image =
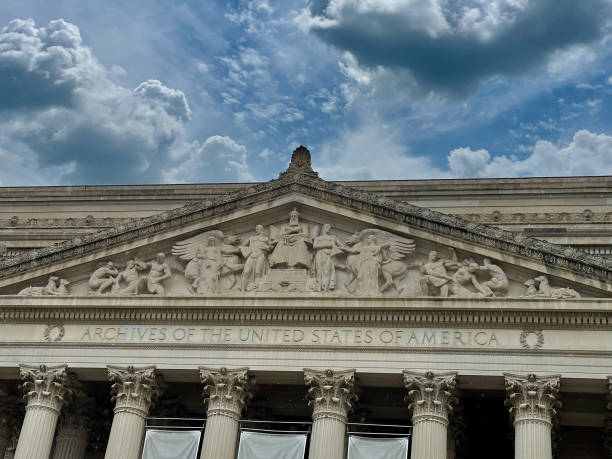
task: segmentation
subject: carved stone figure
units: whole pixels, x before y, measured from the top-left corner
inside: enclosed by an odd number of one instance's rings
[[[67,286],[71,283],[65,279],[61,279],[57,276],[50,276],[47,285],[43,287],[27,287],[20,291],[17,295],[24,296],[60,296],[69,294]]]
[[[149,293],[160,295],[164,295],[165,290],[161,283],[163,281],[171,277],[171,272],[169,267],[165,261],[165,254],[161,251],[153,261],[146,263],[146,267],[151,267],[146,279],[147,283],[147,289]]]
[[[220,279],[226,275],[230,282],[228,289],[233,288],[237,281],[236,274],[242,270],[243,266],[240,259],[239,237],[225,234],[219,230],[211,230],[174,244],[171,252],[183,260],[189,260],[185,270],[185,277],[191,284],[193,292],[197,294],[216,293],[221,289]]]
[[[551,298],[554,299],[567,299],[580,298],[580,294],[573,289],[566,287],[551,287],[549,283],[548,278],[544,275],[540,275],[525,282],[526,290],[521,297]]]
[[[475,297],[492,296],[492,292],[490,289],[486,290],[480,284],[475,275],[479,268],[478,264],[473,259],[466,259],[461,264],[457,263],[454,265],[457,269],[451,277],[451,282],[449,285],[449,296],[453,297],[468,298]],[[474,292],[467,287],[472,286],[477,290]]]
[[[316,237],[313,241],[313,246],[315,253],[313,267],[314,272],[317,283],[321,291],[325,292],[336,289],[336,274],[335,257],[343,253],[341,246],[335,235],[329,234],[331,228],[331,224],[324,224],[322,228],[322,234]]]
[[[109,261],[103,266],[96,269],[91,275],[88,282],[91,289],[95,294],[102,294],[111,289],[115,282],[115,278],[119,273],[112,261]]]
[[[483,265],[479,267],[479,270],[488,273],[491,279],[480,283],[481,287],[486,290],[485,296],[494,296],[497,294],[503,294],[507,293],[509,282],[508,278],[504,271],[499,266],[492,264],[488,258],[483,258]]]
[[[256,234],[250,237],[240,249],[242,254],[245,259],[244,267],[241,282],[241,291],[253,290],[257,288],[260,281],[267,272],[269,267],[267,254],[271,249],[270,239],[264,235],[264,229],[262,225],[256,225],[255,230]]]
[[[345,248],[346,251],[359,254],[357,261],[357,275],[356,279],[358,287],[356,293],[360,295],[376,295],[381,293],[379,282],[379,272],[382,261],[382,250],[390,245],[388,243],[378,245],[375,235],[368,235],[365,243],[356,248]]]
[[[433,288],[442,297],[447,297],[449,293],[449,285],[452,281],[452,279],[447,272],[447,268],[453,265],[453,261],[440,258],[437,251],[431,250],[428,255],[428,261],[422,265],[422,271],[423,275],[420,280],[421,289],[423,294],[427,296],[430,294],[430,289]]]
[[[412,239],[402,238],[387,232],[375,229],[365,229],[352,235],[346,242],[347,247],[342,248],[349,253],[346,260],[346,268],[349,273],[350,278],[346,285],[347,289],[352,293],[367,294],[378,294],[385,291],[393,285],[400,294],[403,290],[400,282],[405,276],[409,268],[417,266],[405,262],[405,257],[415,251],[416,245]],[[376,265],[379,270],[373,279],[365,279],[366,269],[374,273],[373,269]],[[378,285],[378,274],[383,276],[385,282],[379,289]],[[364,285],[355,290],[352,285],[356,281],[360,285],[360,278]],[[371,247],[364,250],[362,256],[361,249],[364,245]],[[362,271],[362,261],[367,261],[366,265]],[[359,293],[362,291],[368,291],[374,293]],[[382,245],[378,245],[377,241],[382,241]]]
[[[309,246],[313,244],[309,234],[308,225],[299,223],[299,213],[294,207],[290,213],[289,223],[282,225],[280,231],[277,235],[273,234],[271,238],[273,244],[276,244],[269,258],[270,267],[299,267],[309,269],[311,262],[311,256],[309,252]]]
[[[127,295],[137,295],[143,290],[142,286],[143,280],[140,275],[140,272],[146,270],[147,266],[144,262],[137,260],[130,259],[127,263],[125,269],[119,273],[115,279],[115,283],[111,292],[111,293]],[[122,280],[127,284],[124,288],[119,287]]]

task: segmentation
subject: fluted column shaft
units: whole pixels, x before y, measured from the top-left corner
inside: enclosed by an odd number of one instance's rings
[[[85,428],[81,427],[67,426],[59,426],[56,438],[56,442],[53,455],[53,459],[82,459],[84,458],[88,440],[88,433]]]
[[[108,366],[109,378],[113,383],[112,390],[116,404],[108,443],[104,459],[139,459],[143,442],[145,427],[145,419],[152,404],[159,394],[159,387],[154,367],[147,367],[143,368]]]
[[[353,392],[355,370],[348,370],[340,371],[304,369],[305,384],[309,386],[308,393],[309,405],[313,407],[313,418],[312,431],[309,452],[309,459],[345,459],[345,435],[347,416],[356,397]]]
[[[207,418],[200,459],[234,459],[237,452],[239,429],[239,422],[242,411],[249,397],[248,388],[247,368],[230,369],[222,368],[218,369],[205,367],[200,367],[201,381],[204,385],[203,395],[204,401],[207,405]]]
[[[560,380],[560,375],[544,376],[537,376],[533,374],[525,375],[518,375],[505,373],[505,380],[508,397],[505,404],[510,407],[510,413],[514,420],[515,434],[515,459],[552,459],[552,448],[551,439],[552,419],[556,414],[556,408],[560,406],[558,399]]]
[[[24,384],[25,397],[28,401],[25,415],[15,453],[15,459],[49,459],[59,414],[64,402],[64,397],[70,391],[67,386],[68,376],[66,366],[47,367],[43,365],[36,367],[23,364],[20,368],[22,379],[27,380]]]
[[[409,408],[412,412],[413,431],[412,440],[411,459],[446,459],[448,454],[448,434],[449,414],[452,410],[452,406],[456,401],[455,393],[456,381],[456,373],[439,373],[435,374],[431,372],[421,373],[404,371],[404,382],[408,392],[407,398],[410,402]]]

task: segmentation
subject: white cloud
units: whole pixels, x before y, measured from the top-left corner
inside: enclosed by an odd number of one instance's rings
[[[411,152],[398,140],[399,133],[390,130],[379,123],[373,123],[342,132],[338,138],[333,141],[324,143],[321,149],[321,153],[315,162],[314,168],[318,171],[321,177],[327,180],[408,179],[441,177],[446,175],[431,164],[427,157],[415,155]]]
[[[574,77],[585,71],[583,70],[596,60],[597,56],[595,52],[591,47],[581,45],[577,46],[573,46],[553,52],[549,59],[547,66],[547,71],[551,77],[557,80],[566,80]]]
[[[448,158],[450,172],[456,177],[505,177],[538,176],[607,175],[612,173],[612,136],[592,133],[587,130],[579,130],[574,136],[571,142],[564,146],[557,146],[548,141],[539,140],[533,147],[529,156],[523,159],[502,155],[491,158],[490,154],[484,149],[474,150],[464,147],[451,151]]]
[[[229,137],[215,135],[208,138],[201,146],[194,142],[189,150],[183,153],[180,164],[171,168],[163,174],[164,181],[169,183],[184,182],[200,182],[204,179],[215,182],[255,181],[254,177],[250,172],[246,160],[246,147],[239,144]]]
[[[186,123],[192,116],[185,96],[181,91],[167,87],[157,80],[144,81],[134,91],[115,82],[116,76],[121,74],[117,67],[107,70],[83,44],[78,27],[62,20],[54,20],[44,27],[36,27],[34,21],[15,19],[0,31],[0,81],[8,83],[0,85],[0,113],[4,113],[2,126],[4,143],[22,151],[29,161],[26,167],[62,173],[54,179],[91,183],[112,183],[133,181],[135,177],[146,181],[159,180],[161,165],[168,160],[172,146],[183,139]]]

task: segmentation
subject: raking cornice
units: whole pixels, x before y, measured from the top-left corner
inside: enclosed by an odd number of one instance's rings
[[[83,256],[156,234],[160,232],[178,228],[197,221],[229,212],[291,193],[298,193],[364,213],[403,223],[432,233],[478,245],[497,249],[502,252],[517,256],[593,279],[608,282],[612,280],[612,271],[604,258],[571,248],[524,236],[522,233],[514,232],[483,224],[478,224],[459,217],[397,201],[380,195],[325,181],[315,176],[301,173],[283,173],[278,179],[237,190],[216,198],[186,205],[180,208],[119,225],[113,228],[81,236],[46,248],[34,250],[0,262],[0,278],[7,278],[77,257]]]

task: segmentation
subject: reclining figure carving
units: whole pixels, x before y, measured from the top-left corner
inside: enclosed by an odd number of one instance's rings
[[[551,287],[549,283],[548,278],[544,275],[540,275],[532,279],[527,280],[523,285],[527,288],[521,297],[526,298],[541,298],[564,299],[580,298],[580,294],[574,289],[567,287]]]

